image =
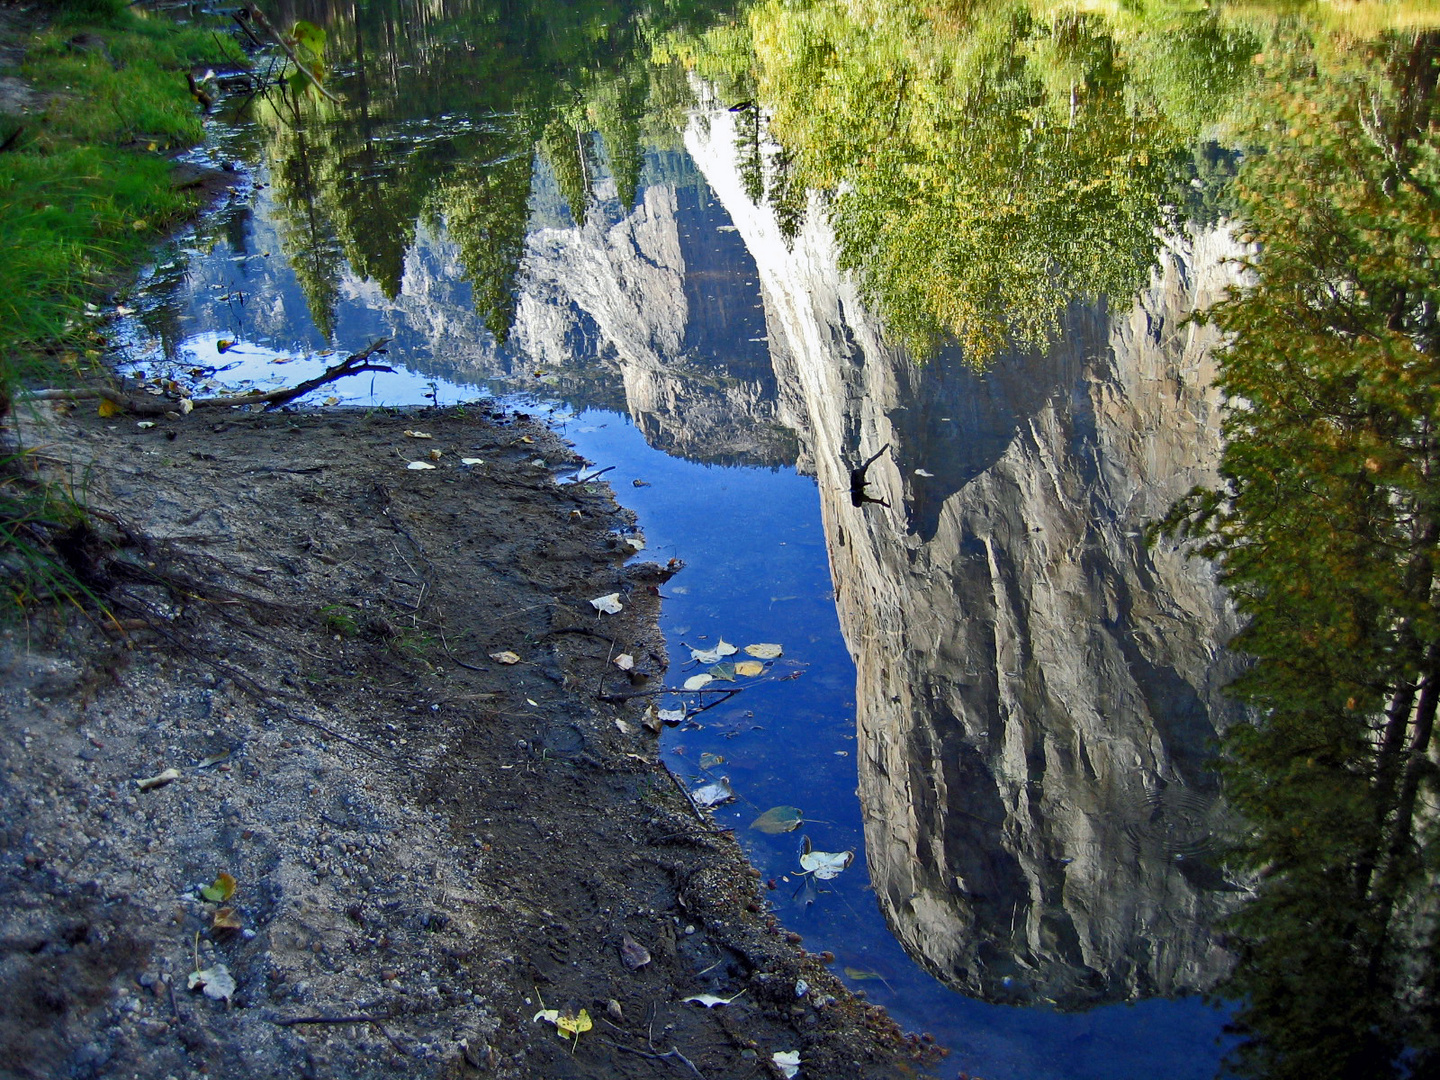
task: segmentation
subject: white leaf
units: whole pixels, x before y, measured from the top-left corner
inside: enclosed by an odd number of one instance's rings
[[[501,664],[508,665],[513,665],[519,663],[521,659],[517,654],[510,650],[506,650],[490,654],[490,658]]]
[[[622,538],[621,543],[630,548],[633,552],[638,552],[644,549],[645,543],[643,536],[636,535]]]
[[[407,469],[412,470],[432,470],[436,468],[434,464],[424,461],[410,461],[407,465]]]
[[[724,998],[711,994],[705,994],[695,995],[682,999],[683,1004],[692,1002],[700,1004],[708,1008],[712,1008],[718,1005],[728,1005],[745,993],[744,989],[729,998]]]
[[[816,851],[810,851],[800,856],[800,863],[803,869],[812,873],[817,880],[829,880],[836,877],[849,866],[854,856],[853,851],[835,853]]]
[[[689,677],[683,684],[685,690],[698,690],[714,680],[714,677],[708,673],[702,673]]]
[[[402,432],[404,436],[416,439],[431,439],[434,437],[431,434],[420,431],[406,429]]]
[[[630,671],[634,666],[634,659],[632,655],[628,654],[622,654],[614,658],[614,664],[623,671]]]
[[[726,782],[722,780],[703,785],[690,794],[698,806],[709,807],[720,805],[733,799],[734,793]]]
[[[141,421],[136,424],[138,429],[146,430],[155,427],[156,423],[153,421]]]
[[[217,964],[209,968],[193,972],[188,977],[188,988],[193,990],[201,986],[205,995],[214,1000],[228,1000],[236,989],[237,985],[233,977],[229,974],[227,966],[223,964]]]
[[[783,650],[781,644],[763,643],[746,645],[744,650],[747,654],[758,659],[775,659],[782,655]]]
[[[544,1020],[553,1024],[557,1023],[560,1014],[558,1009],[543,1009],[536,1012],[532,1018],[532,1022],[536,1022]]]
[[[913,471],[915,475],[926,478],[933,478],[934,474],[922,468],[918,468]]]
[[[787,1080],[791,1080],[799,1074],[800,1058],[800,1053],[797,1051],[776,1052],[772,1054],[772,1059]]]
[[[617,614],[623,609],[619,593],[613,593],[590,600],[591,605],[602,613]]]
[[[733,654],[737,651],[736,647],[727,643],[722,638],[712,649],[692,649],[692,659],[704,664],[715,664],[724,656]]]
[[[483,465],[484,463],[483,459],[468,457],[459,459],[463,466],[476,466]]]
[[[188,414],[193,411],[194,407],[193,400],[189,397],[180,399],[179,406],[179,411],[183,414]]]
[[[181,774],[176,768],[168,768],[157,775],[135,781],[140,791],[145,791],[165,785],[180,778]]]
[[[674,724],[679,723],[685,719],[686,711],[684,708],[676,708],[672,709],[662,709],[657,711],[657,719],[663,723]]]

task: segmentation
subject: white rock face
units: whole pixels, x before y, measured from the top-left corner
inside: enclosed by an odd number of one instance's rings
[[[1235,892],[1207,854],[1226,816],[1205,763],[1209,743],[1239,712],[1220,692],[1238,665],[1219,648],[1237,626],[1212,568],[1165,543],[1147,550],[1141,530],[1193,485],[1211,479],[1220,447],[1211,331],[1180,322],[1233,283],[1238,246],[1224,228],[1175,240],[1129,311],[1073,310],[1058,344],[1045,357],[1008,357],[979,377],[950,356],[921,367],[887,347],[850,280],[838,274],[833,236],[815,205],[800,235],[787,247],[772,214],[747,200],[734,164],[732,117],[718,108],[692,121],[686,146],[737,225],[760,271],[784,420],[796,428],[817,476],[842,627],[858,668],[859,781],[871,878],[891,928],[923,965],[966,992],[994,1000],[1050,999],[1068,1007],[1210,986],[1229,963],[1209,929]],[[849,469],[888,444],[868,473],[868,494],[889,504],[852,505]]]

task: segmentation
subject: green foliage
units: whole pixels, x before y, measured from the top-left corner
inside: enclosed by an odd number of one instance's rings
[[[84,306],[113,275],[139,261],[161,233],[194,209],[194,198],[173,188],[163,150],[196,142],[202,130],[184,79],[183,67],[200,59],[218,60],[235,55],[207,35],[162,21],[145,20],[103,4],[63,4],[64,25],[42,31],[28,44],[19,72],[49,102],[42,116],[11,118],[17,141],[0,158],[0,246],[7,254],[0,262],[0,386],[12,391],[21,381],[64,378],[68,369],[55,361],[83,339]]]
[[[1236,857],[1261,878],[1260,891],[1229,928],[1242,960],[1224,991],[1242,1001],[1237,1027],[1246,1038],[1233,1063],[1242,1074],[1277,1078],[1378,1077],[1425,1074],[1440,1046],[1431,991],[1437,981],[1434,720],[1440,688],[1440,441],[1440,324],[1440,114],[1436,108],[1440,37],[1434,32],[1384,36],[1373,43],[1298,37],[1268,47],[1270,89],[1253,103],[1237,193],[1255,250],[1252,283],[1210,312],[1232,342],[1222,361],[1221,384],[1228,400],[1221,490],[1197,494],[1176,512],[1222,562],[1225,579],[1249,622],[1236,644],[1257,662],[1236,688],[1262,718],[1226,736],[1224,772],[1230,799],[1254,826]]]
[[[971,363],[981,366],[1005,347],[1043,348],[1072,300],[1131,293],[1153,263],[1156,230],[1175,226],[1176,180],[1189,180],[1192,149],[1247,79],[1256,41],[1248,32],[1221,28],[1213,15],[1201,10],[1126,21],[1124,34],[1099,17],[998,0],[944,10],[901,3],[772,0],[749,10],[749,52],[732,26],[715,31],[702,72],[724,69],[736,97],[753,91],[771,112],[768,132],[753,108],[736,115],[742,174],[752,199],[768,198],[790,232],[803,211],[806,187],[831,193],[830,214],[846,267],[858,271],[891,336],[922,358],[948,337],[957,338]],[[782,148],[766,157],[769,138]]]

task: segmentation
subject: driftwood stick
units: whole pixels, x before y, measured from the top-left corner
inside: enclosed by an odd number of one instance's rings
[[[191,405],[193,409],[229,407],[260,404],[269,409],[286,404],[340,378],[368,371],[393,372],[393,367],[369,362],[370,355],[382,351],[390,339],[382,337],[365,349],[346,358],[317,376],[290,387],[274,391],[193,399]],[[147,395],[131,396],[109,387],[90,386],[65,389],[35,390],[20,396],[20,401],[41,401],[99,399],[110,401],[135,416],[162,416],[176,411],[180,403],[169,399]]]

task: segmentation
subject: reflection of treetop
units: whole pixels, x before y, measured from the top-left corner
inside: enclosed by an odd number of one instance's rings
[[[650,71],[639,59],[642,34],[665,32],[679,20],[704,14],[704,3],[639,5],[618,0],[580,0],[576,3],[482,0],[435,4],[409,0],[378,0],[364,5],[305,4],[307,17],[325,26],[330,61],[346,65],[329,82],[344,93],[344,110],[309,95],[296,99],[292,88],[273,93],[258,117],[273,133],[271,150],[287,245],[318,326],[328,330],[344,260],[393,298],[399,291],[405,258],[421,222],[445,227],[489,329],[503,342],[513,317],[515,288],[529,215],[536,154],[555,172],[575,220],[585,220],[601,158],[627,206],[636,197],[640,174],[642,124],[651,90]]]
[[[958,339],[972,363],[982,364],[1009,344],[1040,348],[1055,330],[1060,312],[1074,298],[1132,293],[1152,264],[1156,229],[1173,225],[1174,181],[1205,125],[1247,73],[1255,46],[1247,34],[1221,29],[1212,16],[1196,12],[1161,21],[1132,17],[1123,35],[1102,18],[1070,12],[1043,16],[1017,0],[978,2],[961,15],[911,2],[766,1],[750,10],[751,68],[738,72],[733,27],[719,33],[709,66],[728,68],[726,85],[743,89],[748,81],[770,114],[770,136],[784,149],[771,157],[777,176],[769,187],[748,173],[749,186],[793,218],[796,187],[811,186],[831,194],[830,212],[847,267],[859,270],[893,337],[923,356],[950,334]],[[761,156],[754,134],[742,148],[742,164],[757,172]]]

